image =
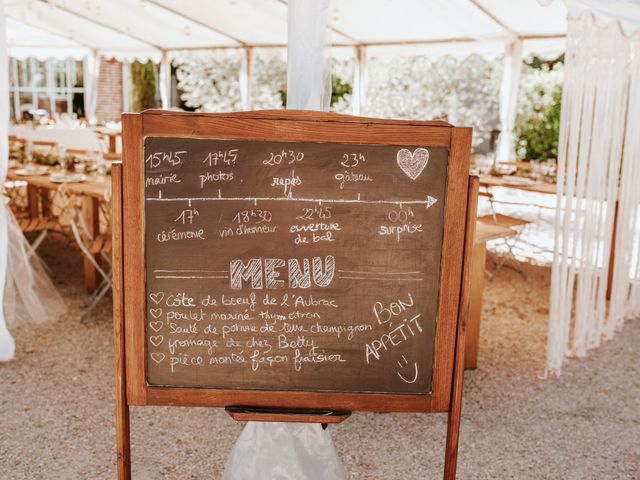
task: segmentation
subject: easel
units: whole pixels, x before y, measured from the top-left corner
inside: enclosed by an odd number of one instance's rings
[[[151,392],[152,398],[148,399],[150,389],[139,385],[129,386],[138,396],[142,392],[144,403],[134,402],[128,397],[127,368],[132,359],[126,359],[125,296],[129,291],[125,289],[124,274],[124,253],[123,226],[127,220],[123,214],[123,203],[127,194],[123,186],[123,165],[118,163],[112,168],[113,197],[113,281],[116,400],[116,434],[118,479],[125,480],[131,479],[129,404],[145,404],[221,406],[237,421],[289,421],[326,424],[343,422],[352,412],[346,410],[332,411],[319,411],[313,408],[293,408],[286,404],[280,409],[251,406],[240,408],[235,400],[249,397],[223,391],[215,397],[210,393],[199,391],[190,399],[187,392],[168,392],[166,388]],[[471,254],[473,247],[477,203],[478,177],[469,177],[467,184],[459,183],[460,189],[456,192],[465,213],[465,224],[454,225],[456,235],[463,241],[462,256],[459,271],[449,272],[450,276],[459,278],[460,294],[457,303],[448,306],[457,310],[457,323],[453,332],[455,341],[453,351],[441,352],[439,359],[452,365],[452,377],[440,380],[450,382],[450,397],[448,401],[429,406],[427,412],[448,412],[448,424],[445,451],[444,480],[455,480],[456,473],[463,386],[465,331],[468,312]],[[450,141],[450,164],[466,166],[470,149],[471,132],[467,129],[452,129]],[[141,121],[125,123],[125,132],[142,138],[143,131]],[[297,395],[291,394],[290,403],[296,402],[301,405],[316,403],[310,394],[302,393]],[[384,395],[372,395],[373,411],[383,411],[387,401]],[[141,154],[139,147],[129,145],[125,150],[125,159]],[[350,395],[342,403],[358,405],[358,395]],[[291,119],[304,118],[303,112],[289,112]],[[272,112],[248,112],[268,119]],[[276,393],[268,398],[276,399],[285,397]],[[323,114],[328,118],[334,119],[340,116]],[[345,122],[355,122],[345,116]],[[248,114],[236,114],[239,118]],[[309,114],[315,118],[324,116]],[[376,121],[381,125],[386,121]]]

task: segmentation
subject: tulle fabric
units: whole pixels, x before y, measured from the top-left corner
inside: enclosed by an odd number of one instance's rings
[[[13,214],[9,208],[4,208],[7,222],[8,248],[7,270],[3,304],[5,320],[10,327],[25,322],[37,324],[49,321],[55,321],[63,315],[66,309],[62,298],[43,267],[36,253],[29,256],[30,246],[21,230]]]
[[[328,430],[323,430],[319,424],[248,422],[236,443],[228,459],[222,480],[346,480],[347,474],[337,455]]]

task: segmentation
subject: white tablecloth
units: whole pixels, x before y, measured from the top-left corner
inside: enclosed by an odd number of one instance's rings
[[[79,149],[104,151],[105,147],[95,132],[89,128],[77,128],[50,126],[42,126],[34,128],[27,125],[12,125],[9,130],[10,135],[15,135],[33,141],[52,141],[56,142],[62,147],[66,149]]]

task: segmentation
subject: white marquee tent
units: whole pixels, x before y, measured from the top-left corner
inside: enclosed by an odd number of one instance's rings
[[[151,60],[161,64],[160,93],[164,109],[169,107],[169,63],[172,58],[203,50],[240,49],[246,53],[245,69],[240,80],[245,108],[249,106],[253,48],[286,48],[288,0],[112,0],[108,1],[66,0],[5,0],[5,13],[7,20],[7,44],[9,56],[17,58],[85,58],[85,109],[89,118],[94,118],[96,103],[96,88],[100,57],[122,60]],[[566,26],[566,6],[561,0],[366,0],[333,0],[328,15],[331,45],[335,56],[352,55],[358,62],[354,87],[353,114],[360,114],[364,107],[367,57],[384,55],[466,55],[477,53],[494,57],[505,55],[505,71],[500,95],[502,135],[498,153],[500,158],[507,159],[512,146],[511,132],[515,118],[518,79],[523,57],[532,53],[554,57],[564,50]]]
[[[287,0],[281,0],[112,0],[108,1],[64,0],[5,0],[9,55],[17,57],[35,56],[40,57],[70,55],[80,59],[94,49],[106,57],[160,60],[164,52],[199,49],[259,47],[287,47]],[[448,49],[472,51],[476,50],[502,52],[504,45],[522,39],[525,51],[544,51],[562,49],[566,26],[566,8],[560,0],[556,0],[546,7],[535,0],[366,0],[332,0],[329,15],[332,44],[340,46],[416,46],[423,50],[430,45],[447,45]]]
[[[0,0],[0,72],[6,72],[6,57],[25,58],[31,56],[85,59],[85,97],[90,115],[100,58],[152,60],[162,64],[160,88],[164,107],[168,106],[168,69],[171,59],[197,50],[236,49],[246,52],[244,91],[249,92],[252,48],[284,48],[288,43],[301,48],[305,41],[304,31],[298,38],[287,38],[288,0]],[[354,91],[361,92],[368,57],[384,55],[466,55],[473,53],[495,56],[504,55],[504,73],[500,96],[500,116],[502,132],[497,159],[507,159],[512,147],[511,132],[515,118],[516,92],[523,57],[531,53],[550,57],[564,51],[567,32],[567,12],[575,19],[588,10],[591,19],[581,36],[575,33],[577,23],[572,21],[574,40],[586,44],[596,25],[614,20],[620,35],[630,37],[640,24],[640,0],[410,0],[332,0],[328,17],[333,53],[352,55],[357,61]],[[573,105],[572,118],[567,113],[568,103],[563,105],[563,130],[560,156],[569,158],[567,165],[574,165],[578,157],[573,150],[565,151],[580,135],[572,131],[587,116]],[[571,295],[564,294],[556,302],[559,311],[557,325],[564,333],[557,338],[552,371],[559,371],[566,348]],[[0,181],[6,169],[6,126],[8,118],[8,88],[6,74],[0,78],[0,137],[3,143],[0,152]],[[626,101],[625,85],[638,83],[625,56],[640,42],[621,41],[620,60],[626,80],[620,83],[621,101]],[[556,273],[562,266],[564,286],[569,285],[576,272],[566,251],[555,267]],[[585,78],[569,59],[566,76],[585,79],[600,77],[591,71]],[[5,222],[0,219],[0,252],[6,252]],[[632,143],[624,149],[626,169],[639,159],[626,159],[637,145]],[[618,271],[621,297],[627,287],[626,272]],[[354,95],[354,113],[359,113],[364,96]],[[627,206],[634,209],[633,187],[629,187]],[[598,319],[589,331],[596,336],[602,334]],[[0,279],[4,279],[4,256],[0,254]],[[617,187],[612,183],[607,191],[609,203]],[[609,79],[603,78],[598,86],[607,92]],[[618,146],[629,140],[622,137],[611,142]],[[572,43],[573,52],[586,49]],[[589,82],[583,82],[578,88],[589,88]],[[609,228],[613,221],[610,217],[603,229]],[[584,178],[597,178],[587,171]],[[629,101],[638,102],[634,93]],[[5,323],[0,316],[0,328]],[[565,103],[573,97],[566,95]]]

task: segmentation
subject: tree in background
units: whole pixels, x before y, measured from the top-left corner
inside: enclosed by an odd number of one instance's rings
[[[345,82],[336,74],[332,74],[331,78],[332,82],[331,89],[330,110],[335,111],[336,106],[342,102],[346,102],[348,97],[352,94],[352,87],[350,83]],[[287,93],[285,87],[279,89],[279,93],[281,101],[282,108],[286,108],[287,98]]]
[[[239,77],[242,63],[241,53],[234,51],[228,52],[199,52],[174,61],[178,83],[178,88],[181,92],[180,98],[186,106],[197,111],[212,112],[225,112],[241,110],[242,106]]]
[[[474,146],[487,149],[492,130],[499,127],[498,94],[503,71],[502,61],[472,55],[465,58],[446,56],[433,60],[423,57],[371,58],[368,64],[367,103],[361,114],[386,118],[413,119],[447,119],[459,125],[472,126],[474,130]],[[181,98],[185,106],[201,111],[234,111],[242,108],[239,81],[243,55],[236,51],[223,52],[191,54],[185,58],[174,60]],[[251,100],[251,109],[278,109],[286,105],[286,52],[271,49],[255,49],[254,54]],[[331,111],[351,114],[355,63],[354,58],[333,58],[331,62],[332,78]]]
[[[132,105],[133,111],[140,111],[151,108],[157,108],[157,78],[156,67],[151,60],[144,64],[138,61],[134,61],[131,65],[132,95]]]
[[[516,153],[519,160],[526,161],[552,161],[557,159],[562,95],[563,67],[564,54],[552,61],[545,61],[535,57],[524,66],[521,79],[519,104],[515,127],[516,145]]]
[[[499,110],[498,101],[502,72],[502,61],[498,59],[489,59],[473,54],[464,58],[455,57],[447,55],[434,59],[423,56],[399,57],[372,57],[368,63],[367,107],[364,114],[375,117],[386,118],[429,120],[436,119],[447,120],[459,126],[473,127],[473,148],[488,148],[491,131],[499,127]]]

